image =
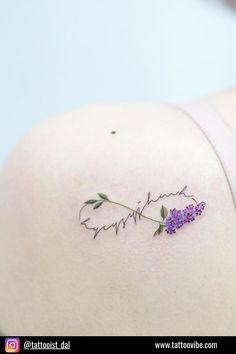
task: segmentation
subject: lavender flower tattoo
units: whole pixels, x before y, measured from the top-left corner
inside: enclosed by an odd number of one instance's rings
[[[177,228],[178,229],[180,228],[185,224],[195,220],[196,216],[201,215],[205,207],[206,202],[200,202],[195,206],[192,204],[188,205],[185,209],[180,210],[176,210],[176,208],[172,209],[170,209],[170,213],[168,217],[166,218],[164,223],[160,225],[157,231],[159,234],[159,229],[160,227],[164,227],[166,232],[169,234],[175,233]]]
[[[163,231],[170,235],[176,233],[176,230],[193,221],[199,216],[201,215],[205,207],[206,203],[202,201],[203,202],[198,203],[193,197],[193,195],[187,195],[185,191],[187,187],[186,185],[183,189],[175,193],[164,194],[160,194],[157,199],[151,199],[149,191],[147,200],[142,209],[139,207],[135,210],[123,204],[110,200],[107,195],[103,193],[98,193],[99,199],[90,199],[86,201],[80,211],[80,215],[83,208],[90,205],[93,206],[93,209],[98,209],[105,203],[115,204],[119,206],[127,209],[131,211],[125,219],[123,217],[119,222],[115,222],[109,225],[105,225],[100,228],[96,227],[90,227],[86,224],[91,218],[87,218],[80,223],[86,227],[86,228],[95,231],[94,239],[101,230],[107,230],[112,227],[114,227],[117,235],[120,225],[123,225],[123,229],[124,228],[128,219],[133,218],[136,224],[137,217],[141,218],[142,217],[156,223],[158,223],[158,227],[155,231],[153,235],[154,236],[160,235]],[[182,195],[193,200],[196,203],[187,205],[184,209],[178,210],[175,208],[168,210],[163,204],[161,207],[160,214],[161,220],[157,220],[149,217],[143,214],[144,208],[150,204],[158,201],[164,197],[175,196],[178,195]]]

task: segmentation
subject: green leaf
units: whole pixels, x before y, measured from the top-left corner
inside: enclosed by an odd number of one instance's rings
[[[84,203],[87,204],[93,204],[97,202],[97,200],[91,199],[89,200],[88,200]]]
[[[159,235],[163,232],[164,228],[164,225],[160,224],[158,229],[157,229],[153,235],[154,236]]]
[[[110,201],[109,200],[109,198],[107,197],[108,196],[102,193],[98,193],[98,196],[104,200]]]
[[[97,202],[93,208],[94,209],[96,209],[100,207],[103,203],[103,201],[99,201],[98,204]]]
[[[164,206],[162,204],[161,211],[161,216],[163,219],[163,220],[167,217],[168,213],[168,209]]]

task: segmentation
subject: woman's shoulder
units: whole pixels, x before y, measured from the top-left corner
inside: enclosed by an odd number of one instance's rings
[[[185,114],[173,106],[151,102],[135,103],[96,105],[75,110],[50,120],[33,129],[16,147],[7,160],[0,177],[0,267],[1,271],[0,288],[6,290],[1,293],[0,311],[3,331],[25,334],[39,334],[86,335],[107,334],[188,335],[233,334],[236,329],[232,325],[234,319],[236,287],[235,282],[235,272],[236,230],[234,209],[226,180],[217,157],[202,133]],[[170,214],[172,208],[182,209],[193,202],[193,197],[196,202],[206,201],[204,213],[169,236],[165,231],[153,237],[158,225],[155,221],[163,217],[162,204]],[[85,204],[88,200],[102,200],[106,201],[94,210],[95,203]],[[22,306],[16,311],[15,293]],[[12,281],[7,288],[10,273]],[[100,231],[94,240],[95,230]],[[45,317],[45,311],[49,314],[50,320]],[[208,319],[203,321],[207,310]],[[6,249],[15,257],[10,257]]]

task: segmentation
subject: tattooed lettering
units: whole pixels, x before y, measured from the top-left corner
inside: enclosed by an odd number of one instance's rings
[[[99,199],[88,199],[81,208],[79,214],[79,220],[81,221],[81,225],[94,232],[94,240],[102,230],[105,231],[114,228],[116,234],[118,234],[121,227],[125,228],[128,221],[132,219],[135,223],[142,218],[147,219],[159,225],[152,236],[160,235],[165,230],[167,234],[173,234],[185,224],[195,220],[198,215],[201,215],[206,203],[202,202],[198,203],[194,196],[186,193],[187,185],[186,185],[179,191],[166,194],[159,194],[157,198],[152,198],[149,191],[143,206],[138,206],[135,210],[121,203],[113,201],[104,193],[98,193]],[[92,227],[87,224],[92,218],[88,217],[82,220],[82,210],[90,205],[95,209],[101,207],[105,203],[114,204],[126,209],[130,212],[124,217],[107,225],[105,224],[100,227]],[[145,211],[150,204],[159,202],[162,199],[175,196],[183,196],[192,200],[195,204],[191,203],[181,210],[174,208],[169,211],[163,204],[160,211],[160,216],[161,220],[157,220],[144,215]],[[141,200],[137,203],[140,204]]]

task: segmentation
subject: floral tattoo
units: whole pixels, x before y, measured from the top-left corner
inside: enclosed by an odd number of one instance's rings
[[[186,192],[187,186],[184,186],[184,188],[174,193],[165,194],[161,194],[155,199],[151,199],[151,194],[152,193],[148,192],[147,200],[142,208],[133,209],[121,203],[111,200],[106,194],[102,193],[97,193],[99,198],[94,199],[90,199],[86,201],[81,209],[80,208],[79,218],[81,221],[81,214],[83,209],[87,206],[92,206],[94,210],[100,208],[104,203],[108,203],[117,205],[120,207],[128,209],[130,211],[126,218],[122,218],[118,221],[114,222],[109,225],[104,225],[101,227],[92,227],[88,226],[89,217],[85,219],[80,223],[87,228],[85,229],[93,230],[95,239],[101,230],[107,230],[114,227],[117,235],[121,226],[125,227],[128,219],[133,218],[134,221],[137,222],[137,216],[139,219],[143,218],[147,219],[158,224],[158,228],[154,230],[153,236],[159,235],[164,231],[168,234],[175,234],[177,229],[179,229],[187,223],[194,221],[197,217],[201,215],[205,207],[206,203],[202,201],[198,203],[195,198],[191,195],[187,195]],[[144,210],[149,204],[154,203],[159,201],[165,197],[175,196],[177,195],[181,195],[187,198],[191,198],[194,203],[188,204],[184,209],[178,209],[174,208],[169,210],[162,204],[160,211],[160,216],[161,220],[157,220],[149,217],[143,214]]]

